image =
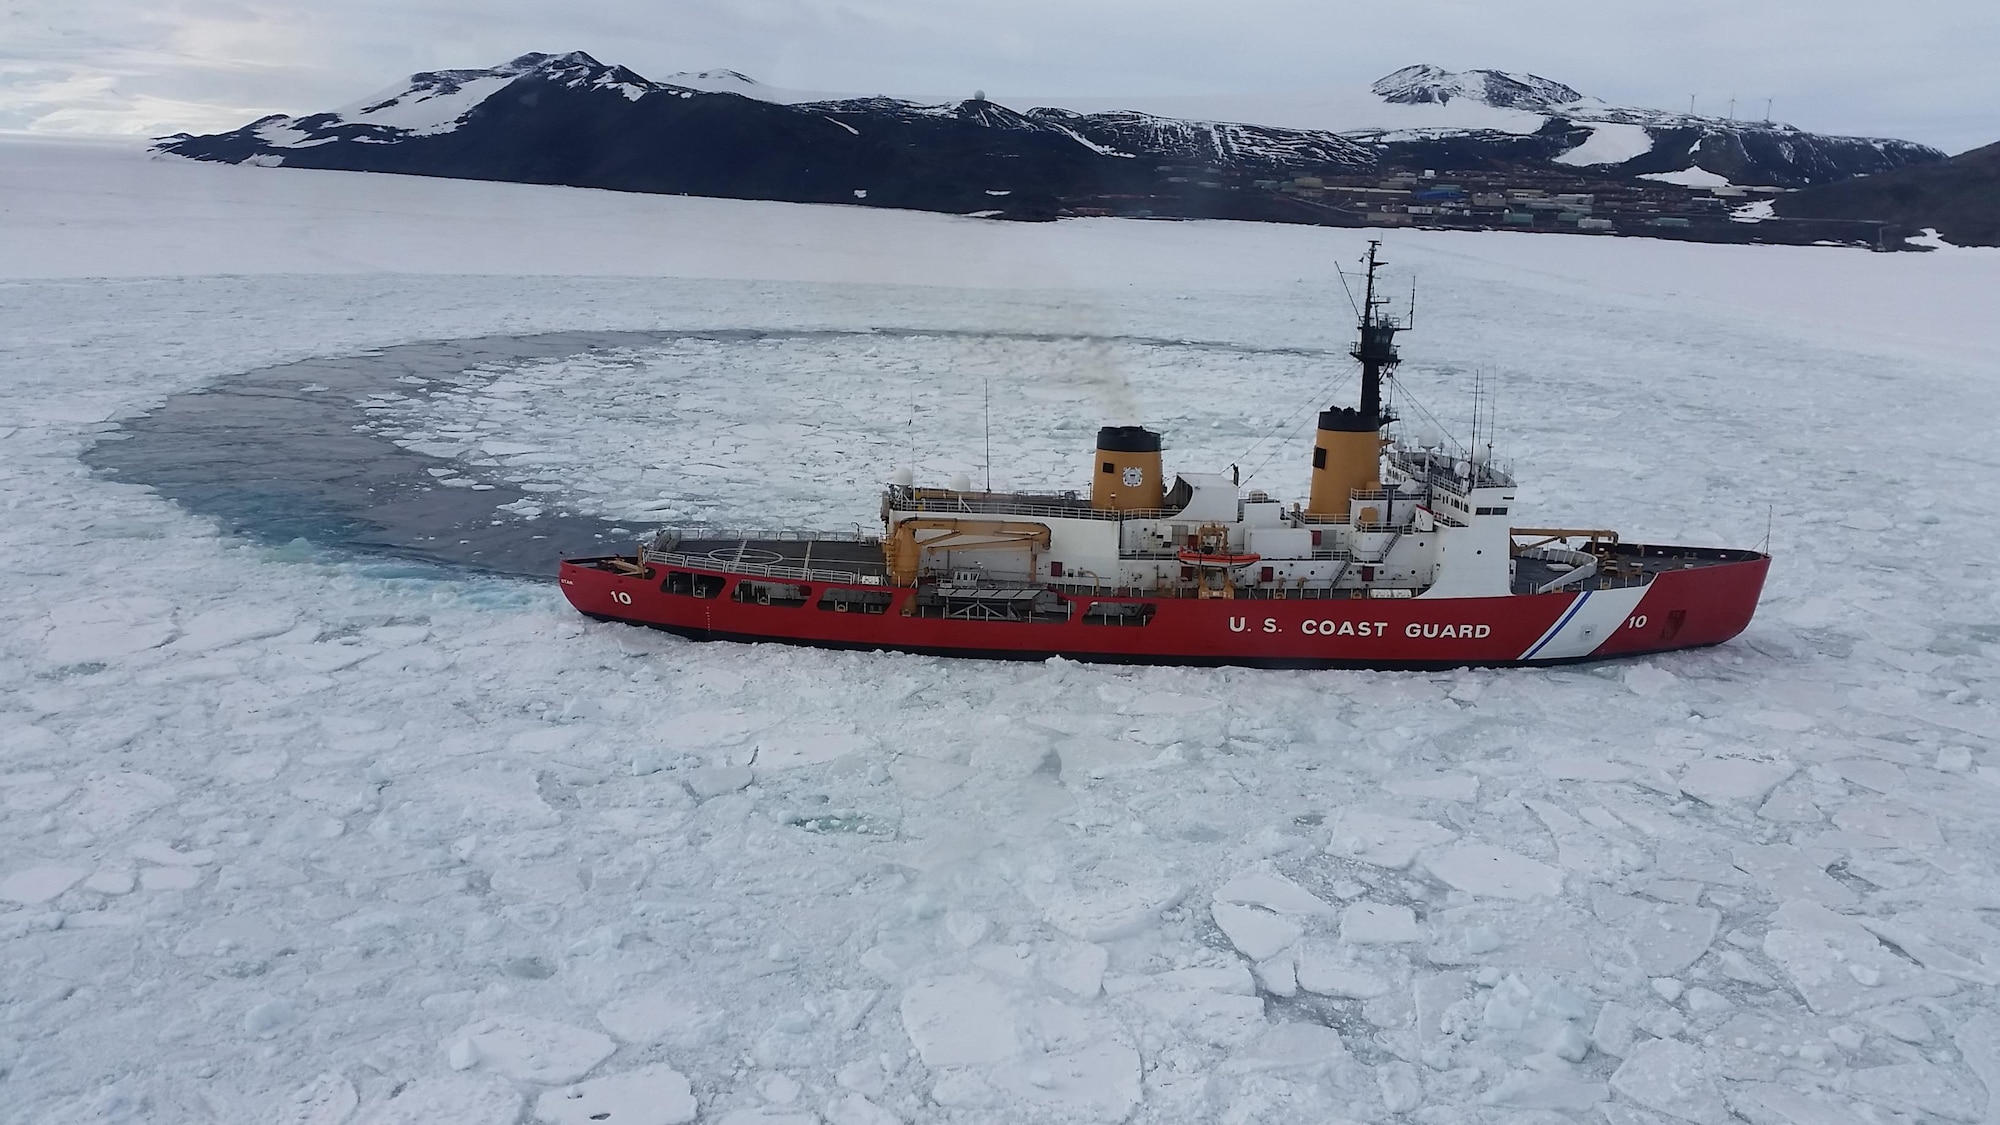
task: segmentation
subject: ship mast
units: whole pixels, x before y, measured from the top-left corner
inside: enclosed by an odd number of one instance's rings
[[[1404,327],[1382,311],[1389,298],[1377,296],[1377,280],[1379,240],[1370,240],[1366,264],[1366,290],[1360,314],[1359,338],[1350,355],[1362,364],[1362,387],[1359,407],[1330,407],[1320,413],[1314,446],[1312,483],[1306,514],[1325,520],[1343,522],[1351,518],[1365,521],[1378,510],[1370,506],[1350,508],[1356,492],[1374,493],[1380,491],[1381,428],[1394,418],[1382,408],[1382,379],[1400,362],[1393,336]]]
[[[1376,272],[1381,262],[1378,256],[1379,240],[1370,240],[1366,263],[1366,289],[1359,327],[1359,340],[1351,355],[1362,364],[1362,387],[1359,411],[1361,419],[1373,421],[1371,428],[1378,430],[1394,418],[1383,413],[1381,405],[1381,379],[1400,362],[1393,338],[1403,326],[1381,312],[1390,299],[1376,296]]]

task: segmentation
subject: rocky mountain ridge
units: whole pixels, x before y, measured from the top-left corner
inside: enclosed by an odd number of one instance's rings
[[[1020,110],[980,97],[934,105],[883,96],[784,101],[737,72],[714,70],[674,76],[695,85],[650,80],[628,69],[574,53],[524,55],[495,68],[424,72],[395,88],[332,112],[262,118],[230,133],[162,138],[158,151],[201,160],[430,175],[806,202],[838,202],[1036,218],[1051,217],[1084,201],[1151,199],[1158,204],[1109,211],[1210,217],[1287,218],[1289,204],[1240,189],[1297,176],[1363,176],[1405,168],[1500,175],[1512,169],[1606,179],[1645,177],[1698,186],[1728,183],[1797,187],[1939,160],[1944,154],[1909,142],[1819,136],[1781,125],[1734,122],[1611,106],[1541,76],[1412,66],[1386,76],[1371,87],[1372,103],[1403,114],[1404,125],[1336,131],[1169,117],[1132,110],[1091,112],[1041,106]],[[1459,125],[1465,106],[1478,106],[1485,127]]]

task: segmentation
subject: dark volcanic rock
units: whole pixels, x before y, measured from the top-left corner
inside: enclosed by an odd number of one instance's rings
[[[424,72],[402,87],[340,111],[260,119],[230,133],[162,138],[156,149],[193,159],[797,202],[860,204],[1027,219],[1049,219],[1064,212],[1325,222],[1359,222],[1268,189],[1269,182],[1303,175],[1367,177],[1381,167],[1430,169],[1503,180],[1518,171],[1597,181],[1700,167],[1742,185],[1805,186],[1941,159],[1943,154],[1907,142],[1818,136],[1789,128],[1610,106],[1535,75],[1409,66],[1374,83],[1374,94],[1436,126],[1337,132],[1167,118],[1136,112],[1082,113],[1051,107],[1019,112],[979,97],[939,106],[874,96],[792,104],[656,81],[579,53],[525,55],[497,68]],[[1605,126],[1644,129],[1649,151],[1615,165],[1572,168],[1562,159]],[[708,72],[687,79],[757,92],[757,83],[732,72]],[[1492,128],[1493,112],[1505,109],[1508,129]]]
[[[1785,217],[1858,219],[1884,221],[1906,234],[1933,227],[1948,243],[1970,246],[2000,246],[2000,142],[1963,153],[1943,161],[1817,187],[1780,197],[1775,203],[1776,212]]]
[[[1371,168],[1372,156],[1336,135],[1171,121],[1130,114],[1093,116],[1044,111],[1024,115],[983,99],[932,107],[884,97],[785,105],[655,82],[577,53],[563,56],[529,55],[490,71],[453,71],[416,75],[409,89],[341,113],[265,118],[227,134],[165,138],[158,149],[197,159],[801,202],[849,203],[1022,218],[1053,218],[1059,199],[1144,192],[1158,181],[1160,162],[1211,164],[1261,172]],[[465,100],[463,114],[440,121],[430,119],[457,108]],[[422,119],[420,129],[394,122]]]

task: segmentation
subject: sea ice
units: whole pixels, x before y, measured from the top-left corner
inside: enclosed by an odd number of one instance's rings
[[[1678,783],[1683,791],[1709,804],[1760,803],[1775,787],[1792,773],[1793,767],[1787,764],[1732,758],[1704,758],[1688,766],[1680,775]]]
[[[607,1036],[559,1022],[531,1017],[511,1015],[480,1019],[464,1027],[443,1045],[454,1069],[485,1068],[518,1081],[555,1084],[574,1083],[614,1053],[615,1043]]]
[[[1513,899],[1523,899],[1561,894],[1562,873],[1535,860],[1483,843],[1457,845],[1427,860],[1427,867],[1432,875],[1456,889],[1479,895]]]
[[[1236,949],[1255,963],[1267,960],[1297,941],[1304,932],[1300,925],[1279,914],[1257,907],[1217,901],[1210,907],[1213,920]]]
[[[491,1122],[511,1122],[519,1119],[524,1098],[504,1079],[499,1077],[445,1076],[419,1078],[393,1091],[383,1100],[362,1105],[357,1125],[435,1125],[442,1121]]]
[[[79,868],[56,865],[46,865],[21,869],[0,880],[0,899],[23,905],[35,905],[51,900],[86,878],[91,873]]]
[[[1342,912],[1340,918],[1340,936],[1343,941],[1358,944],[1375,944],[1423,941],[1423,931],[1410,907],[1365,901],[1351,903]]]
[[[1725,1125],[1730,1115],[1719,1090],[1706,1067],[1699,1047],[1677,1040],[1657,1039],[1638,1046],[1615,1071],[1610,1080],[1612,1089],[1642,1106],[1697,1125]]]
[[[940,1067],[997,1062],[1012,1056],[1019,1048],[1013,1005],[1007,992],[978,976],[961,975],[920,980],[905,990],[899,1005],[904,1030],[927,1066]]]
[[[694,1120],[698,1108],[686,1076],[664,1064],[652,1064],[543,1092],[532,1107],[537,1120],[555,1125],[679,1125]]]
[[[1281,913],[1308,916],[1325,916],[1334,914],[1333,907],[1294,882],[1282,876],[1266,872],[1247,872],[1234,877],[1215,892],[1214,901],[1258,906]]]
[[[1424,849],[1444,844],[1456,838],[1456,833],[1432,821],[1384,815],[1356,809],[1342,809],[1335,818],[1328,853],[1391,869],[1407,868]]]

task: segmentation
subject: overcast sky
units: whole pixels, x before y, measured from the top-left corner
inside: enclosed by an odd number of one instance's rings
[[[1683,110],[1694,93],[1701,112],[1722,115],[1733,96],[1740,116],[1761,117],[1768,96],[1776,118],[1820,132],[1904,137],[1956,152],[2000,139],[2000,3],[1995,0],[1818,0],[1774,5],[1748,0],[1684,0],[1671,4],[1341,0],[1150,0],[614,0],[570,6],[522,0],[7,0],[0,22],[0,130],[158,134],[234,127],[267,112],[305,113],[345,104],[421,70],[488,66],[528,51],[582,50],[650,76],[727,66],[774,85],[828,91],[962,97],[979,87],[996,96],[1099,97],[1246,93],[1359,86],[1408,63],[1534,72],[1614,103]]]

